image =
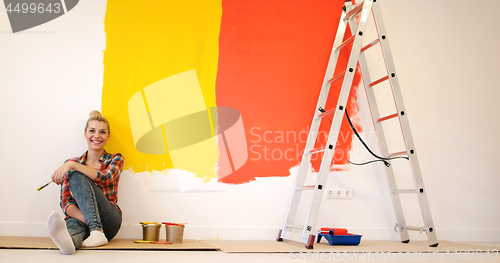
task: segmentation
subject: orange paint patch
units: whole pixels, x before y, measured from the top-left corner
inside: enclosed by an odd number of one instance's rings
[[[238,171],[218,180],[223,183],[239,184],[251,181],[258,177],[288,176],[290,168],[299,164],[313,116],[337,28],[343,1],[320,0],[314,1],[269,1],[265,0],[251,1],[225,0],[222,4],[222,16],[219,40],[219,58],[216,85],[216,103],[218,107],[232,107],[239,110],[244,121],[248,150],[248,160]],[[342,152],[343,156],[348,156],[352,142],[352,133],[346,120],[341,128],[337,150]],[[352,88],[347,108],[351,116],[355,117],[358,109],[356,89]],[[330,109],[336,105],[341,83],[337,82],[332,87],[326,109]],[[336,157],[333,164],[347,164],[347,159]],[[328,131],[330,126],[328,120],[322,124],[320,131]],[[320,157],[313,161],[313,169],[319,169]],[[358,74],[353,82],[355,87],[361,82]],[[340,56],[339,62],[346,64],[347,56]],[[325,143],[326,139],[318,138],[318,144]]]

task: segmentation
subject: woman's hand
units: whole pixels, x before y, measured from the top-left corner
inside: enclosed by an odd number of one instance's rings
[[[69,161],[65,163],[57,169],[55,171],[52,175],[51,177],[53,182],[57,184],[58,185],[62,184],[65,175],[72,169],[71,166],[73,162],[74,161]]]

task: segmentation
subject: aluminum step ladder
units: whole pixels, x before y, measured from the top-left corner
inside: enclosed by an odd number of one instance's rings
[[[385,29],[380,9],[377,0],[366,0],[356,5],[346,0],[344,6],[325,76],[299,169],[289,208],[283,228],[279,232],[277,241],[292,240],[307,244],[305,248],[312,249],[315,239],[314,227],[335,150],[335,146],[339,136],[339,131],[345,111],[357,65],[359,63],[364,83],[381,154],[385,160],[390,193],[395,212],[397,222],[394,228],[399,233],[402,242],[407,244],[410,240],[408,230],[426,232],[430,247],[436,247],[438,243],[425,189],[408,121],[408,114],[404,106],[399,84],[388,41],[388,35]],[[422,227],[406,226],[399,194],[413,194],[417,195],[424,224]],[[389,153],[382,123],[394,118],[398,118],[407,151]],[[397,156],[403,156],[409,161],[415,187],[411,189],[398,189],[390,159]],[[393,95],[396,112],[387,116],[380,116],[375,97],[374,89],[378,83],[389,81]],[[370,79],[367,62],[364,53],[367,49],[380,44],[387,72],[386,76],[376,80]],[[322,161],[315,185],[305,185],[307,173],[310,168],[311,155],[323,153]],[[312,197],[306,218],[304,223],[294,223],[303,191],[313,191]],[[326,145],[318,148],[314,148],[322,118],[333,115]],[[331,84],[343,79],[343,81],[336,108],[324,110]],[[374,19],[378,38],[363,47],[363,41],[370,17]],[[348,52],[349,45],[351,48],[346,70],[334,76],[340,51]],[[351,31],[352,36],[343,41],[348,24]]]

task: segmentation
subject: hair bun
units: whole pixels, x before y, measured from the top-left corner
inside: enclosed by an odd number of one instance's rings
[[[89,117],[96,116],[103,116],[99,111],[95,110],[94,110],[90,112]]]
[[[89,113],[89,118],[86,123],[84,132],[85,131],[86,133],[90,121],[94,121],[105,122],[107,125],[108,131],[108,135],[110,131],[109,127],[109,123],[105,117],[98,111],[96,110],[94,110]]]

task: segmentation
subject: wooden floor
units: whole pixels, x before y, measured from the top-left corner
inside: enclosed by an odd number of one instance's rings
[[[493,246],[463,244],[445,241],[440,241],[439,246],[431,249],[425,241],[418,241],[405,244],[394,241],[373,241],[371,240],[363,241],[357,246],[331,246],[325,241],[314,244],[314,249],[310,250],[305,248],[304,244],[290,241],[280,242],[269,240],[254,241],[250,240],[184,240],[183,243],[165,244],[136,243],[131,239],[113,239],[105,246],[94,248],[81,248],[85,250],[167,250],[184,251],[222,251],[228,253],[273,253],[308,252],[361,252],[365,253],[370,252],[401,252],[444,253],[457,250],[459,251],[463,249],[467,251],[471,249],[485,251],[499,248],[499,245]],[[7,249],[58,249],[49,237],[16,237],[0,236],[0,248]]]

